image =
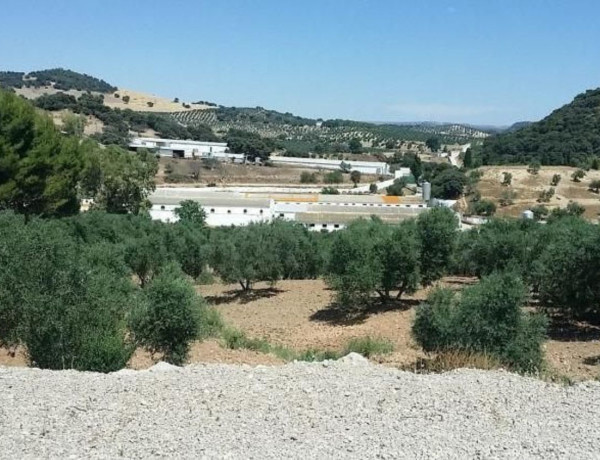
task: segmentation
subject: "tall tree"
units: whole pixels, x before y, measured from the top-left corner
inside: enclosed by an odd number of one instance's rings
[[[82,167],[83,159],[79,145],[76,139],[64,137],[59,133],[50,119],[35,112],[31,104],[15,95],[4,91],[0,91],[0,209],[12,209],[25,215],[60,216],[78,213],[79,203],[77,195],[77,184]]]

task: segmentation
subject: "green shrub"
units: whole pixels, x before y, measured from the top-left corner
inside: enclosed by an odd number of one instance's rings
[[[339,359],[340,355],[338,352],[331,350],[327,350],[309,349],[304,351],[297,355],[296,360],[300,361],[304,361],[315,362],[327,360],[334,360]]]
[[[394,351],[394,346],[392,342],[387,339],[367,336],[368,337],[355,338],[351,339],[347,344],[344,350],[344,355],[352,352],[360,354],[367,358],[377,355],[381,355],[388,354]]]
[[[0,216],[0,346],[24,345],[30,365],[56,370],[70,368],[89,371],[108,372],[124,368],[134,349],[126,339],[125,317],[128,308],[138,302],[132,284],[118,272],[112,272],[108,267],[119,266],[119,261],[107,261],[114,253],[105,252],[105,263],[97,264],[87,258],[91,251],[84,251],[75,244],[58,222],[33,220],[27,225],[15,217],[3,212]]]
[[[136,343],[154,354],[159,352],[165,361],[178,365],[183,364],[186,360],[191,342],[200,337],[202,319],[209,319],[214,322],[214,315],[204,311],[205,307],[201,298],[197,296],[192,285],[183,278],[183,274],[176,265],[169,265],[144,288],[145,302],[133,314],[130,321],[130,327]],[[205,325],[210,330],[210,326]]]
[[[342,183],[343,181],[343,176],[341,171],[333,171],[326,174],[325,174],[323,179],[324,183],[335,184]]]
[[[306,171],[305,171],[301,173],[300,179],[300,183],[307,184],[313,184],[318,182],[318,178],[316,173],[310,173]]]
[[[497,358],[516,370],[530,372],[541,368],[543,360],[543,353],[541,348],[545,335],[547,323],[546,318],[540,315],[531,315],[522,311],[525,300],[525,287],[519,277],[511,273],[500,273],[483,278],[479,284],[466,288],[459,296],[450,290],[438,289],[430,294],[425,305],[418,309],[412,331],[417,342],[427,351],[462,351],[487,354]]]

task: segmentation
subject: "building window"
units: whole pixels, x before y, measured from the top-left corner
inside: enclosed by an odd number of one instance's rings
[[[247,214],[247,209],[244,209],[243,212],[245,214]]]
[[[262,209],[259,211],[261,215],[263,214],[263,210]]]
[[[312,222],[310,225],[311,228],[314,228],[315,226],[314,222],[313,224]]]
[[[215,209],[213,208],[211,208],[210,211],[210,213],[215,213]]]
[[[227,210],[227,213],[230,214],[231,214],[231,210]]]
[[[339,224],[334,224],[334,228],[338,229],[340,226]]]
[[[165,210],[165,206],[163,205],[161,205],[160,209],[163,210]]]
[[[322,224],[322,228],[327,228],[327,224]]]
[[[283,212],[282,214],[281,212],[279,215],[280,218],[283,218],[284,216]]]

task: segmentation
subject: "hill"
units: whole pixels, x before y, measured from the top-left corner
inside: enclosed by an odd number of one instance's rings
[[[540,121],[486,139],[483,143],[479,156],[482,164],[526,164],[532,161],[538,161],[545,165],[587,166],[593,158],[600,156],[600,88],[593,90],[589,90],[576,96],[572,102],[556,110]]]
[[[87,75],[64,69],[51,69],[26,73],[8,71],[0,72],[0,86],[11,90],[33,101],[39,108],[53,112],[68,110],[86,116],[89,124],[94,124],[97,138],[104,143],[125,143],[129,135],[137,135],[184,138],[211,141],[226,139],[231,130],[243,131],[266,139],[269,144],[291,156],[306,156],[308,152],[323,153],[335,153],[363,151],[374,153],[395,149],[400,151],[426,152],[425,141],[431,137],[436,137],[444,144],[463,144],[473,140],[487,137],[488,133],[465,125],[425,123],[389,123],[385,124],[336,119],[332,120],[312,119],[262,108],[226,107],[204,101],[184,103],[177,98],[169,99],[117,87],[103,80]]]

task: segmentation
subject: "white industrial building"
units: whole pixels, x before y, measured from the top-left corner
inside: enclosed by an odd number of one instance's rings
[[[364,174],[387,175],[391,175],[390,165],[384,162],[344,160],[319,159],[290,157],[271,156],[270,161],[275,165],[284,165],[316,169],[339,170],[342,168],[342,163],[349,166],[351,171],[359,171]]]
[[[353,220],[363,217],[377,216],[385,222],[396,223],[407,218],[414,217],[427,209],[427,205],[419,196],[405,197],[395,197],[379,195],[341,195],[291,194],[245,193],[222,191],[211,191],[195,188],[158,188],[150,197],[152,204],[150,212],[152,218],[168,222],[177,221],[174,211],[182,201],[191,199],[200,203],[207,216],[207,225],[214,226],[246,225],[253,222],[267,222],[278,218],[302,223],[312,231],[332,231],[344,228]]]
[[[245,156],[241,154],[228,153],[227,143],[213,142],[207,142],[187,140],[162,139],[158,138],[144,138],[138,137],[131,140],[129,147],[132,151],[140,148],[144,148],[156,151],[159,155],[177,158],[214,158],[218,160],[243,163]]]

